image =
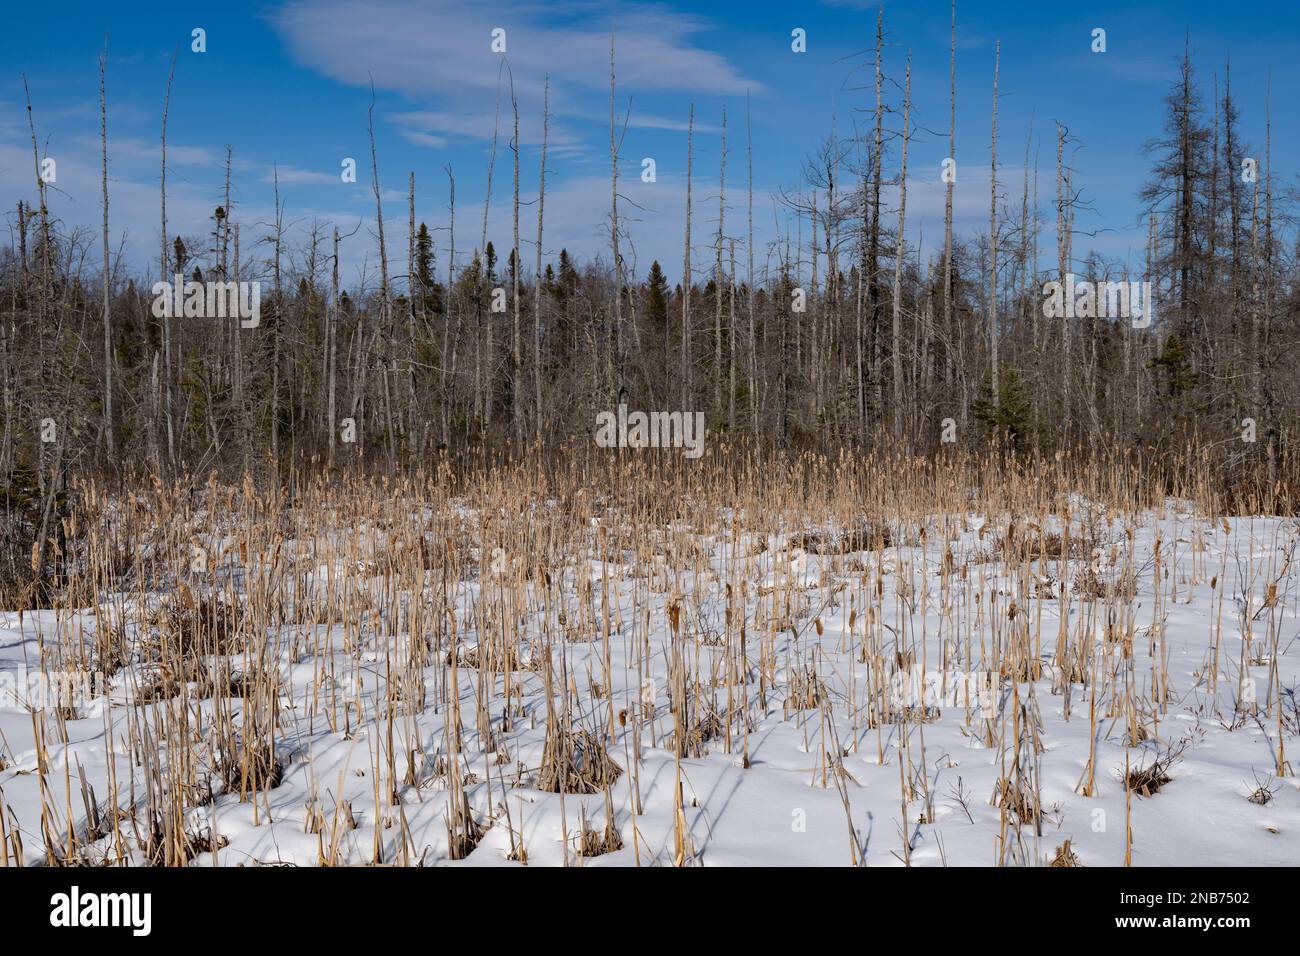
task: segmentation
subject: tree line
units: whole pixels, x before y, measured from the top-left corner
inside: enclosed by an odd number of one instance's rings
[[[1045,137],[1055,160],[1044,170],[1026,140],[1021,182],[999,177],[997,50],[989,81],[989,153],[955,159],[966,169],[989,163],[988,228],[958,236],[953,227],[953,181],[947,177],[942,245],[927,250],[907,232],[908,149],[920,126],[911,101],[911,54],[899,77],[884,69],[885,26],[879,13],[863,129],[826,135],[777,199],[784,213],[776,240],[755,248],[751,123],[720,117],[721,166],[698,169],[694,107],[683,146],[688,174],[680,280],[671,284],[659,262],[633,275],[623,254],[631,227],[620,207],[621,132],[615,43],[610,47],[610,207],[607,253],[585,260],[545,254],[546,132],[538,170],[521,170],[518,105],[511,78],[497,119],[512,186],[512,233],[504,250],[487,229],[499,144],[494,133],[484,208],[457,209],[453,170],[436,178],[449,199],[450,225],[442,237],[416,218],[417,173],[407,173],[407,249],[392,248],[371,116],[372,234],[346,234],[327,221],[286,229],[278,181],[272,224],[244,224],[231,197],[231,152],[219,202],[207,223],[169,221],[166,208],[168,75],[160,141],[159,248],[155,268],[130,275],[113,256],[105,58],[100,64],[103,228],[72,228],[49,213],[36,114],[27,100],[35,179],[9,215],[11,242],[0,253],[0,476],[9,499],[49,500],[53,488],[79,470],[276,478],[298,467],[405,467],[463,447],[543,448],[591,435],[597,413],[616,406],[705,412],[711,440],[787,448],[896,447],[924,454],[950,443],[989,443],[1028,455],[1128,445],[1149,455],[1214,454],[1228,476],[1274,482],[1294,475],[1294,428],[1300,420],[1300,314],[1293,198],[1272,170],[1271,117],[1248,138],[1226,64],[1208,84],[1186,51],[1165,102],[1165,128],[1144,147],[1149,173],[1139,188],[1148,238],[1141,266],[1127,267],[1084,249],[1075,215],[1086,208],[1074,163],[1078,144],[1063,119]],[[154,315],[152,284],[177,274],[194,281],[260,281],[263,289],[260,324]],[[1090,282],[1150,281],[1159,305],[1148,325],[1083,307],[1069,317],[1045,315],[1043,283],[1073,275]],[[340,281],[340,250],[373,242],[379,272],[346,289]],[[520,193],[537,175],[536,235],[521,232]],[[955,153],[957,57],[953,41],[948,137]],[[695,201],[691,186],[717,194]]]

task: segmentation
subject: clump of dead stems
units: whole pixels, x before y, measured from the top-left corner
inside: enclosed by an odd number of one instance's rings
[[[585,858],[594,857],[615,852],[622,849],[624,845],[622,838],[611,817],[607,814],[604,826],[598,830],[589,824],[584,806],[580,820],[579,855]]]
[[[597,736],[585,730],[580,729],[566,734],[555,734],[548,738],[536,785],[539,790],[555,793],[588,794],[599,793],[617,781],[623,769],[609,756]]]
[[[1137,767],[1131,767],[1123,779],[1128,790],[1141,797],[1149,797],[1157,793],[1166,785],[1172,782],[1173,778],[1169,772],[1182,758],[1189,742],[1185,737],[1176,744],[1166,746],[1157,751],[1148,764]]]
[[[1071,868],[1083,866],[1078,856],[1071,848],[1071,840],[1067,839],[1058,846],[1048,864],[1051,868]]]

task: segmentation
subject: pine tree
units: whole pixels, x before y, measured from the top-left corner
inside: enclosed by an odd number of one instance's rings
[[[647,295],[646,316],[651,327],[661,331],[668,321],[667,282],[659,263],[656,259],[652,263],[647,282]]]
[[[1018,370],[1013,366],[1005,366],[1000,373],[995,402],[991,376],[986,374],[972,409],[975,419],[986,427],[991,434],[1008,443],[1010,447],[1018,451],[1028,447],[1033,437],[1032,414],[1032,402]]]
[[[442,299],[443,287],[436,281],[436,259],[431,236],[425,223],[421,223],[416,235],[416,285],[420,303],[425,313],[432,314],[440,314],[443,309]]]
[[[1198,383],[1198,377],[1187,359],[1185,350],[1181,340],[1176,333],[1171,333],[1166,339],[1161,354],[1151,360],[1148,367],[1158,375],[1163,396],[1167,400],[1175,400]]]

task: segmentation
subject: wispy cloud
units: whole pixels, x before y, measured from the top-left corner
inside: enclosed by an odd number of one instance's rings
[[[439,0],[421,3],[408,0],[378,0],[367,5],[364,18],[345,0],[291,0],[269,17],[295,59],[343,83],[375,85],[420,97],[435,96],[448,89],[495,89],[501,55],[491,50],[492,30],[506,30],[507,55],[516,75],[537,81],[549,73],[554,83],[590,89],[606,89],[609,79],[609,45],[611,32],[615,35],[619,81],[644,90],[675,90],[734,95],[761,85],[745,77],[721,55],[693,43],[693,37],[709,28],[708,20],[655,5],[548,4],[520,5],[508,11]]]
[[[582,2],[517,5],[508,10],[486,7],[472,8],[446,1],[375,0],[359,18],[347,0],[290,0],[268,16],[295,61],[340,83],[397,92],[432,108],[389,114],[407,142],[437,148],[455,140],[490,140],[497,95],[501,89],[503,130],[510,110],[508,84],[512,77],[521,115],[521,142],[529,146],[540,142],[543,79],[549,78],[552,121],[549,146],[559,154],[581,150],[583,139],[564,122],[606,122],[591,111],[591,94],[607,90],[610,79],[610,39],[614,35],[618,86],[629,95],[685,91],[697,95],[735,95],[762,90],[762,84],[742,74],[727,58],[702,43],[715,25],[705,18],[654,4],[601,4]],[[640,116],[633,109],[630,126],[680,130],[684,121],[651,115]],[[492,50],[493,30],[505,30],[505,56]]]
[[[453,140],[491,140],[496,122],[499,143],[503,145],[513,136],[513,117],[508,99],[503,96],[500,117],[496,118],[495,106],[490,106],[486,112],[423,110],[389,113],[384,117],[398,126],[404,138],[416,144],[440,148]],[[540,144],[543,131],[542,116],[531,111],[520,115],[520,145],[535,146]],[[568,129],[552,127],[548,132],[548,148],[554,153],[563,153],[579,148],[580,142]]]
[[[297,184],[306,184],[335,185],[340,182],[340,171],[336,169],[332,171],[306,169],[289,165],[273,165],[259,164],[259,168],[263,181],[271,182],[278,178],[280,185]]]

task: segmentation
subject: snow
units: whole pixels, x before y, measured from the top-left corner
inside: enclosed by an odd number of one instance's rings
[[[932,516],[924,540],[904,533],[880,553],[810,554],[783,535],[691,533],[693,556],[642,561],[633,552],[602,554],[590,527],[591,548],[554,571],[565,623],[550,650],[555,682],[569,675],[575,729],[590,729],[622,771],[607,797],[623,849],[587,858],[578,855],[580,820],[603,829],[607,795],[543,793],[536,785],[545,750],[547,710],[539,580],[528,581],[529,608],[507,612],[518,624],[509,703],[501,671],[480,675],[473,663],[492,637],[477,631],[520,570],[519,556],[486,546],[453,589],[462,752],[455,762],[483,838],[459,865],[516,865],[520,841],[531,865],[844,865],[903,866],[1045,864],[1065,839],[1084,866],[1122,865],[1128,813],[1133,865],[1288,865],[1300,858],[1300,777],[1276,774],[1280,743],[1292,768],[1300,767],[1296,686],[1300,678],[1300,600],[1286,556],[1300,530],[1292,518],[1250,517],[1210,520],[1172,502],[1162,513],[1111,519],[1108,542],[1063,570],[1067,583],[1090,567],[1105,581],[1118,578],[1130,529],[1136,594],[1108,624],[1104,602],[1062,591],[1060,561],[1036,562],[1023,578],[986,553],[1008,516]],[[186,833],[215,840],[191,865],[318,864],[323,851],[341,863],[449,863],[447,713],[436,705],[452,673],[446,643],[423,670],[424,698],[387,703],[387,681],[411,650],[400,617],[367,611],[351,625],[289,624],[269,632],[262,650],[279,683],[276,746],[284,778],[254,800],[229,791],[186,811]],[[30,866],[44,862],[43,805],[59,831],[87,831],[83,778],[106,815],[115,777],[118,811],[128,816],[145,801],[146,772],[128,745],[133,723],[153,728],[158,754],[176,754],[187,745],[162,717],[187,708],[192,729],[211,723],[218,703],[243,720],[243,699],[136,700],[150,665],[141,657],[80,697],[63,733],[56,713],[24,706],[43,649],[94,637],[96,614],[121,622],[137,640],[150,599],[118,594],[94,609],[0,613],[0,804]],[[679,648],[699,697],[735,714],[728,728],[679,761],[686,851],[677,858],[677,760],[672,749],[670,604],[682,615]],[[288,542],[305,563],[289,590],[301,602],[350,589],[382,598],[388,585],[375,569],[330,556],[320,542]],[[992,698],[962,680],[988,672],[996,616],[1001,641],[1017,623],[1028,627],[1040,672],[1035,680],[994,674]],[[1043,812],[1040,832],[992,803],[996,786],[1018,751],[1035,765]],[[869,724],[868,687],[922,687],[939,685],[924,703],[928,720]],[[1093,685],[1063,684],[1055,652],[1062,633],[1096,640],[1096,726],[1089,721]],[[1121,775],[1179,744],[1185,748],[1157,793],[1128,795]],[[728,680],[727,647],[737,647],[741,618],[747,626],[748,687]],[[873,618],[890,657],[888,675],[860,657]],[[795,677],[811,672],[820,683],[819,706],[801,708]],[[1147,739],[1128,747],[1127,678]],[[431,606],[443,583],[432,571],[406,600]],[[599,616],[609,588],[612,702]],[[1014,746],[1018,721],[1029,722],[1042,751]],[[608,721],[612,712],[645,716],[637,762],[634,719]],[[1221,628],[1216,689],[1209,689],[1217,626]],[[1083,795],[1085,771],[1095,748],[1094,793]],[[475,708],[479,693],[488,693],[486,737]],[[914,775],[904,812],[899,769]],[[682,542],[686,528],[665,526],[658,537]],[[1262,785],[1275,792],[1264,805],[1246,799]],[[112,836],[84,852],[113,856]],[[598,616],[583,618],[579,594],[585,591]],[[943,588],[944,548],[951,549],[953,573]],[[770,614],[786,603],[791,613],[779,628]],[[273,572],[256,560],[242,580]],[[1118,639],[1131,630],[1131,669]],[[148,862],[139,846],[126,846],[132,863]],[[239,561],[228,541],[208,548]],[[371,528],[366,538],[382,549],[385,536]],[[747,741],[740,695],[750,703]],[[1164,674],[1166,705],[1153,701]]]

